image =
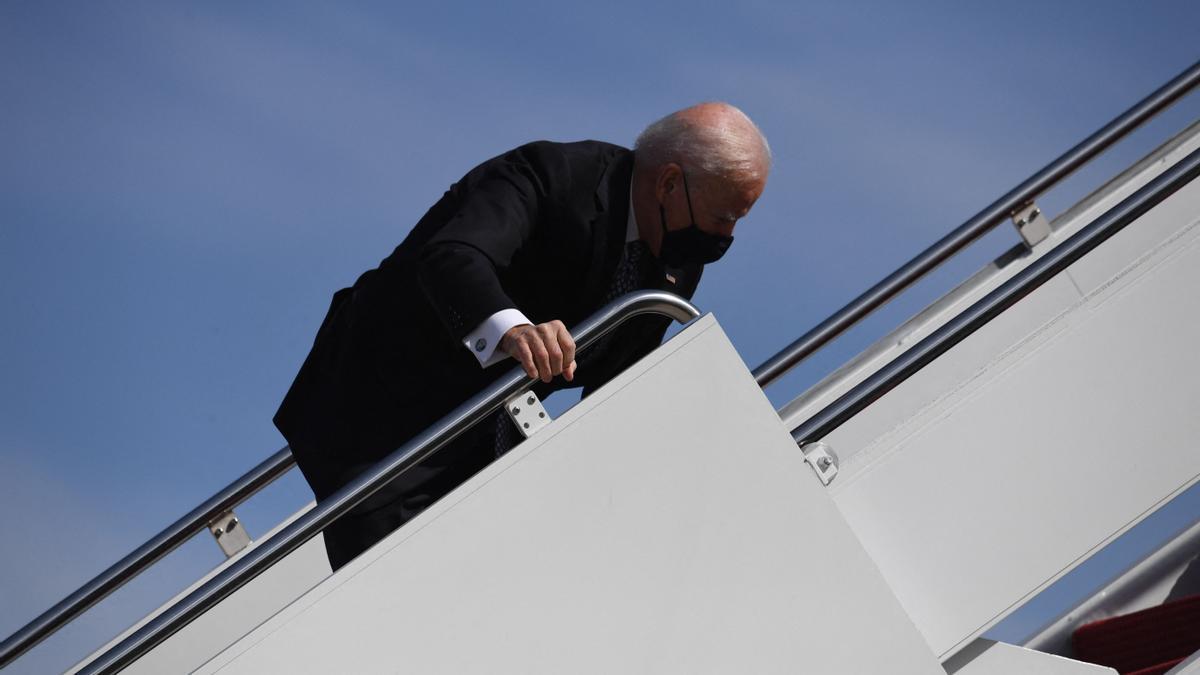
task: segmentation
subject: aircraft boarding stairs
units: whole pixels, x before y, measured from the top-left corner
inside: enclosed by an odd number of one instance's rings
[[[198,673],[565,673],[1074,674],[1119,672],[1070,657],[1106,658],[1123,673],[1200,673],[1200,602],[1199,513],[1191,526],[1017,645],[980,637],[1200,479],[1200,293],[1200,122],[1191,126],[1050,223],[1031,199],[1200,82],[1199,63],[751,373],[714,318],[665,293],[645,292],[619,300],[576,331],[581,348],[633,313],[660,312],[689,323],[663,346],[556,419],[546,421],[521,372],[507,376],[332,498],[297,514],[85,660],[71,672]],[[332,576],[318,532],[337,515],[472,423],[502,405],[530,435],[524,442]],[[778,411],[761,388],[945,258],[1012,214],[1025,241]],[[170,547],[197,521],[221,528],[217,540],[234,551],[242,534],[231,507],[291,466],[285,449],[3,644],[4,665]],[[1149,613],[1083,627],[1083,623],[1141,610]]]

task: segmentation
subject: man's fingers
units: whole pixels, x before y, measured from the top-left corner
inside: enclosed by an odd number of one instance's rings
[[[577,366],[575,360],[576,346],[569,332],[561,321],[556,320],[534,326],[515,327],[505,334],[501,346],[520,362],[524,370],[530,377],[540,379],[547,383],[551,382],[554,376],[560,374],[568,381],[572,381]]]
[[[538,332],[541,336],[542,345],[546,345],[546,350],[550,355],[550,375],[557,375],[563,372],[563,366],[570,363],[563,359],[563,348],[558,346],[558,334],[557,321],[553,321],[539,325]]]
[[[556,343],[552,342],[547,344],[547,350],[549,355],[550,375],[562,374],[564,363],[563,353]]]
[[[545,382],[550,382],[553,376],[550,366],[549,354],[545,346],[535,333],[529,341],[534,363],[537,367],[538,374],[535,377],[539,376]]]
[[[514,355],[521,364],[529,377],[538,378],[538,372],[534,362],[533,354],[528,344],[525,340],[517,340],[516,351]]]
[[[567,381],[571,381],[573,377],[575,365],[575,344],[569,332],[559,323],[557,336],[557,340],[562,356],[562,363],[565,365],[562,371],[564,376]]]
[[[528,340],[527,335],[532,327],[530,324],[520,324],[509,329],[502,337],[498,348],[506,352],[521,364],[527,375],[534,378],[538,378],[538,372]]]

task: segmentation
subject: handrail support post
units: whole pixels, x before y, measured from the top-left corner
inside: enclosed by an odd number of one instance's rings
[[[531,390],[525,390],[507,399],[504,404],[504,409],[512,423],[521,434],[523,438],[528,438],[547,425],[553,420],[536,394]],[[498,448],[498,455],[508,450]]]
[[[1011,219],[1027,248],[1031,249],[1035,246],[1049,237],[1052,231],[1049,221],[1035,201],[1031,200],[1013,212]]]
[[[799,445],[806,464],[807,462],[823,485],[828,486],[838,474],[840,463],[837,455],[833,448],[822,442],[813,442]]]
[[[234,511],[231,509],[219,515],[207,524],[208,529],[228,560],[251,544],[252,540],[243,524]]]

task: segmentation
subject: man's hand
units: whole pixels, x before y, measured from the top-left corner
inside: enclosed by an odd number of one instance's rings
[[[507,331],[502,338],[498,347],[518,361],[530,377],[539,378],[544,382],[549,383],[555,375],[561,374],[568,381],[572,381],[576,367],[575,358],[575,343],[562,321],[555,320],[537,325],[524,324],[515,326]]]

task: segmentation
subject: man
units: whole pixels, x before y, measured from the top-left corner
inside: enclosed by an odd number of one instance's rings
[[[568,329],[614,298],[640,288],[658,288],[691,298],[705,264],[719,259],[731,243],[734,226],[762,194],[771,162],[766,140],[744,113],[724,103],[707,103],[678,111],[650,125],[637,139],[634,151],[597,141],[527,144],[477,166],[449,189],[386,260],[335,295],[311,351],[274,419],[320,501],[517,364],[542,382],[534,390],[542,397],[563,386],[582,386],[586,394],[659,345],[669,320],[655,317],[636,317],[584,354],[577,355]],[[335,570],[481,469],[511,444],[511,424],[502,414],[475,427],[356,507],[324,531],[330,561]]]

